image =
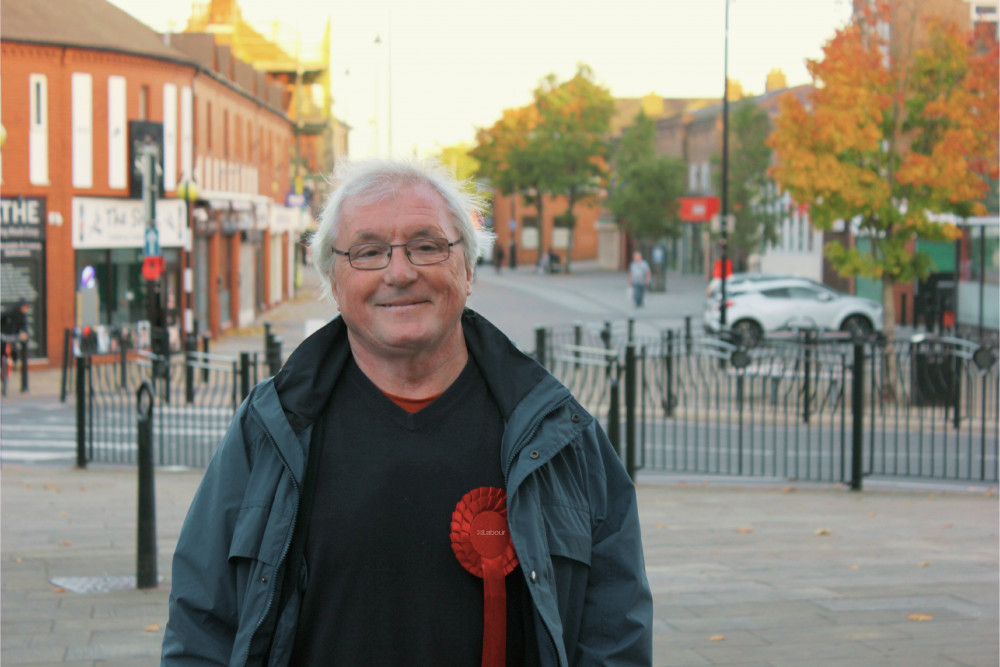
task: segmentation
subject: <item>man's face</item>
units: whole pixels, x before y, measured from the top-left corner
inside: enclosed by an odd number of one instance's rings
[[[471,289],[472,271],[466,268],[464,246],[460,244],[451,248],[451,254],[445,262],[426,266],[413,266],[402,247],[393,248],[389,266],[378,270],[358,270],[353,268],[345,256],[336,256],[332,282],[332,291],[349,331],[352,346],[364,346],[367,353],[381,358],[411,356],[415,353],[448,352],[452,347],[464,344],[460,326],[460,318]],[[401,190],[394,200],[362,205],[348,201],[344,206],[335,245],[338,250],[346,250],[359,242],[405,243],[417,238],[441,237],[453,242],[460,238],[449,217],[443,199],[430,186],[422,185]]]

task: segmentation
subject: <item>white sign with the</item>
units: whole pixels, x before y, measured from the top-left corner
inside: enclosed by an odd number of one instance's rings
[[[146,223],[142,200],[83,197],[74,197],[72,201],[72,240],[74,249],[101,248],[140,248],[144,246]],[[161,247],[184,247],[188,231],[185,224],[185,203],[176,199],[157,200],[156,209],[156,226]]]

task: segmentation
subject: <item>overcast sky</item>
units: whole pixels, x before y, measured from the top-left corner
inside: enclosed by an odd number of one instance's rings
[[[356,157],[389,150],[390,124],[393,153],[429,153],[438,147],[475,139],[475,127],[492,125],[504,108],[527,104],[539,79],[552,72],[563,80],[572,76],[579,61],[590,65],[598,78],[617,97],[639,97],[651,92],[667,97],[721,97],[724,85],[725,0],[512,0],[484,2],[476,0],[372,0],[365,2],[298,0],[240,0],[244,17],[261,32],[270,36],[274,21],[281,21],[288,36],[297,30],[307,44],[318,44],[327,18],[333,18],[331,56],[336,115],[352,126],[350,153]],[[766,75],[773,68],[783,69],[790,85],[810,82],[804,59],[822,57],[822,46],[850,17],[851,0],[729,0],[729,77],[739,81],[747,93],[763,92]],[[191,6],[187,0],[110,0],[157,31],[182,30]]]

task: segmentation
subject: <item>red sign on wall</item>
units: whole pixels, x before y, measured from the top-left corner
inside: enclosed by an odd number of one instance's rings
[[[720,207],[719,197],[710,196],[690,196],[680,198],[680,217],[682,221],[689,222],[707,222],[719,211]]]

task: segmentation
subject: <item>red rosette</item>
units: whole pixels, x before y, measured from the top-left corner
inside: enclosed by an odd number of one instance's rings
[[[518,563],[507,524],[506,495],[502,489],[490,487],[480,487],[469,492],[458,502],[452,516],[451,529],[452,548],[460,564],[470,573],[484,579],[484,626],[482,667],[502,667],[505,663],[506,635],[506,595],[504,577],[514,569]]]

